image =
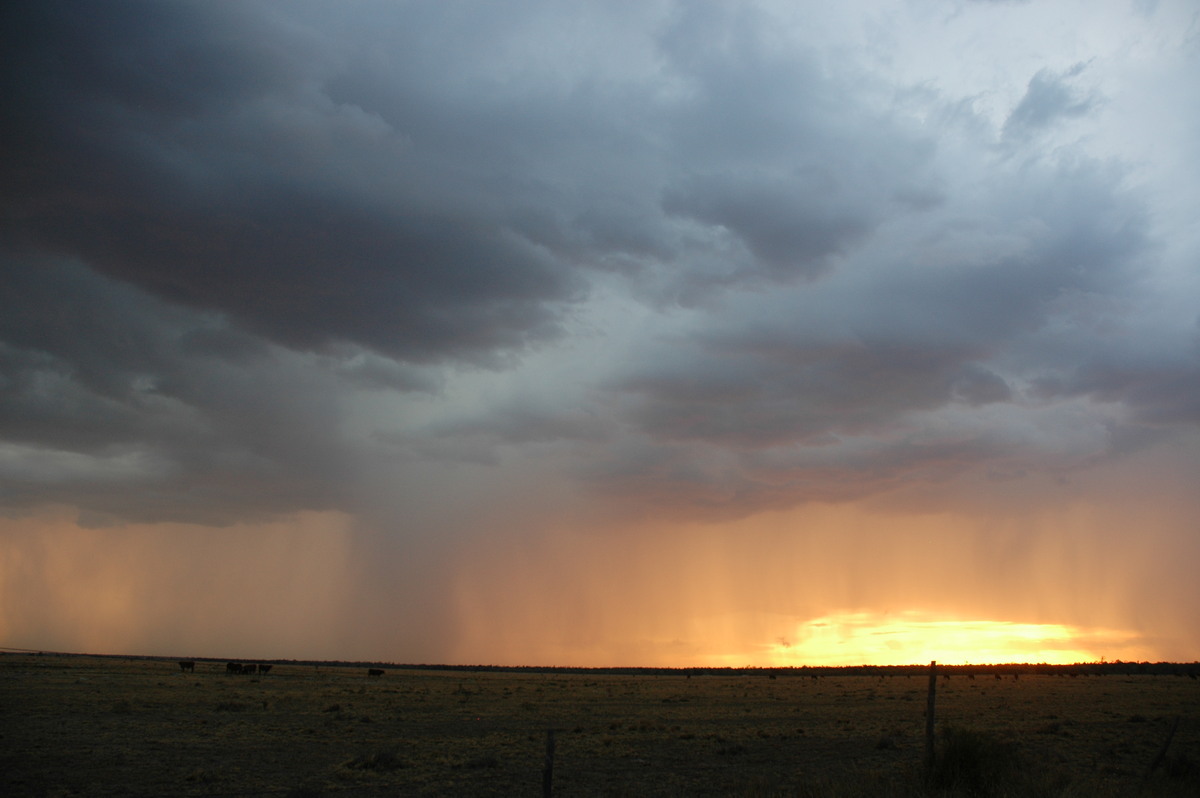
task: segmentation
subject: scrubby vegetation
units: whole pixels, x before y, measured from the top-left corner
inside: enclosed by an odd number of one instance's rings
[[[561,796],[800,796],[804,798],[880,795],[920,798],[1005,798],[1009,796],[1194,796],[1200,793],[1200,686],[1186,670],[1087,676],[1047,673],[954,675],[938,684],[936,758],[924,767],[924,712],[927,680],[906,672],[559,672],[388,668],[383,677],[368,678],[366,668],[278,663],[268,674],[230,675],[222,662],[197,661],[194,672],[183,672],[175,661],[0,654],[0,794],[11,796],[78,795],[419,795],[540,795],[548,729],[555,729],[554,795]],[[1169,746],[1163,745],[1177,717],[1179,723]]]

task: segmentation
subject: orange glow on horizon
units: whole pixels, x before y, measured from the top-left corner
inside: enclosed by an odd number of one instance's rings
[[[517,509],[512,518],[489,518],[490,535],[461,550],[451,573],[453,642],[446,659],[460,664],[686,667],[769,667],[955,664],[1193,661],[1197,643],[1194,623],[1180,592],[1183,576],[1162,577],[1167,566],[1157,555],[1186,533],[1186,514],[1127,503],[1121,507],[1074,503],[1002,515],[904,512],[862,505],[813,505],[714,524],[648,520],[620,525],[568,515],[540,525]],[[1134,528],[1144,531],[1137,538],[1124,533]]]
[[[891,513],[857,506],[811,506],[719,524],[646,521],[621,525],[524,504],[508,517],[492,514],[460,535],[444,538],[386,535],[339,513],[305,513],[275,522],[214,529],[177,524],[131,525],[100,530],[81,528],[69,510],[0,521],[0,645],[61,651],[370,660],[435,664],[609,667],[770,667],[949,664],[1195,661],[1200,640],[1194,623],[1195,583],[1185,581],[1191,557],[1158,557],[1189,531],[1193,512],[1158,516],[1137,504],[1124,509],[1075,506],[999,520],[952,514]],[[554,521],[537,524],[532,508]]]
[[[770,666],[797,666],[896,665],[919,664],[934,660],[947,664],[984,664],[1023,663],[1067,664],[1098,661],[1104,658],[1138,660],[1147,656],[1136,644],[1136,633],[1105,629],[1084,629],[1062,624],[1042,624],[1002,621],[949,619],[918,611],[908,611],[897,614],[860,612],[836,613],[799,624],[793,639],[781,638],[763,646],[760,656]]]

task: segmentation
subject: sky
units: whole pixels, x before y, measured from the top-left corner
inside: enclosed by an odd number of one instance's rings
[[[504,665],[731,666],[1200,660],[1200,496],[1200,10],[1188,0],[857,0],[842,3],[639,0],[180,2],[32,0],[0,9],[0,612],[0,647],[98,653]]]

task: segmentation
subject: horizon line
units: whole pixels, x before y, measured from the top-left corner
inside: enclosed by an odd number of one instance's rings
[[[397,669],[430,670],[561,671],[721,672],[758,671],[815,671],[928,669],[932,666],[957,669],[1037,668],[1066,669],[1081,667],[1146,666],[1200,666],[1200,659],[1191,661],[1175,660],[1150,661],[1146,660],[1098,660],[1061,663],[1018,661],[999,663],[946,662],[934,660],[929,663],[885,664],[862,663],[850,665],[745,665],[741,666],[677,665],[526,665],[471,663],[405,663],[383,660],[300,659],[296,658],[260,657],[189,656],[154,654],[73,652],[0,646],[0,653],[58,656],[169,661],[187,660],[213,662],[231,661],[281,664],[341,666],[387,666]]]

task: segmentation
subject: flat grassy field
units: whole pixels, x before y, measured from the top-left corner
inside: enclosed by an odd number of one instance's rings
[[[553,788],[555,796],[655,796],[1050,795],[1061,796],[1200,795],[1200,681],[1180,675],[1034,675],[939,679],[937,697],[940,758],[930,781],[922,770],[927,679],[916,676],[826,675],[818,679],[787,672],[715,675],[488,672],[388,669],[384,676],[368,677],[366,668],[278,664],[267,674],[227,675],[224,663],[197,661],[195,673],[183,673],[176,662],[79,656],[0,654],[0,796],[354,796],[358,795],[541,796],[548,729],[555,729]],[[1145,777],[1178,717],[1176,731],[1159,765]]]

